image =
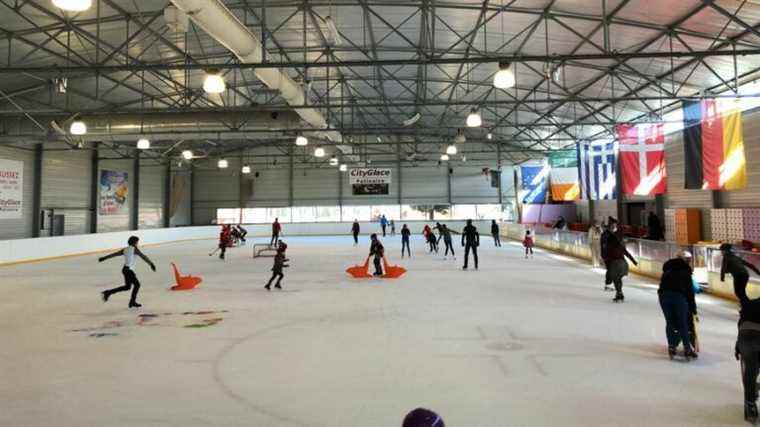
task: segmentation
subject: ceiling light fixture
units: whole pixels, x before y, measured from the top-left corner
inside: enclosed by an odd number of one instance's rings
[[[151,146],[150,140],[146,138],[140,138],[137,142],[136,147],[141,150],[145,150],[150,148]]]
[[[78,120],[71,123],[70,128],[69,130],[72,135],[85,135],[87,132],[87,128],[86,124],[82,121]]]
[[[182,156],[185,160],[189,160],[193,159],[194,155],[192,151],[190,150],[185,150],[182,152]]]
[[[346,172],[347,170],[347,165],[345,164],[340,164],[339,169],[342,172]]]
[[[451,155],[456,155],[457,153],[457,149],[456,145],[452,144],[448,146],[446,150],[446,154]]]
[[[493,138],[493,134],[490,132],[488,132],[486,136],[486,137],[488,140],[492,140]]]
[[[473,108],[468,116],[467,115],[466,123],[468,127],[480,127],[482,123],[482,119],[480,114],[479,113],[476,108]]]
[[[52,0],[52,4],[57,7],[65,11],[74,12],[82,12],[88,10],[92,5],[92,0]]]
[[[513,65],[509,63],[505,63],[503,64],[499,64],[499,71],[496,72],[494,76],[493,83],[494,87],[501,89],[508,89],[514,87],[516,83],[515,73],[514,72]]]
[[[223,158],[219,160],[217,164],[218,168],[222,169],[226,169],[229,165],[227,160]]]
[[[440,158],[441,161],[449,161],[450,159],[449,155],[447,154],[442,154]]]
[[[224,92],[226,89],[226,85],[224,79],[221,74],[219,70],[210,69],[206,71],[206,76],[204,80],[203,87],[204,91],[208,94],[218,94]]]
[[[298,135],[296,138],[295,142],[297,146],[304,146],[308,145],[308,140],[305,136],[301,135]]]
[[[243,174],[250,174],[251,172],[251,167],[247,164],[245,164],[242,168],[242,170],[241,170]]]
[[[336,156],[332,156],[329,161],[329,164],[332,166],[338,166],[338,164],[339,162],[337,157]]]
[[[321,147],[317,147],[314,151],[314,156],[320,158],[325,156],[325,150]]]

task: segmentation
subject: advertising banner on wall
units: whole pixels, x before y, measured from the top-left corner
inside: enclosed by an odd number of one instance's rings
[[[100,177],[99,215],[110,215],[117,215],[126,213],[128,209],[128,173],[120,171],[101,170]]]
[[[0,219],[15,219],[22,218],[23,192],[23,162],[10,160],[0,159]]]
[[[349,170],[349,182],[352,187],[352,195],[388,195],[391,182],[391,174],[392,170],[388,168],[354,168]]]

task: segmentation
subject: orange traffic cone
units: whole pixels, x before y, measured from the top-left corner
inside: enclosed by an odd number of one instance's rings
[[[407,270],[401,266],[395,265],[389,265],[386,258],[384,256],[383,259],[385,274],[381,277],[386,278],[398,278],[405,274]]]
[[[169,289],[174,290],[172,291],[189,290],[193,289],[196,287],[202,282],[202,278],[194,276],[181,276],[181,275],[177,267],[174,263],[171,263],[174,272],[176,284]]]

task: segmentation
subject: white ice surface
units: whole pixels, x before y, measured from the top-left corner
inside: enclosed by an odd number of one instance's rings
[[[664,323],[654,288],[638,277],[626,278],[626,303],[613,305],[611,293],[602,292],[602,276],[578,261],[538,250],[533,260],[523,260],[522,248],[513,242],[495,250],[489,237],[482,240],[480,270],[460,271],[461,262],[425,253],[421,239],[413,240],[413,259],[399,259],[400,238],[385,239],[390,261],[407,267],[409,272],[399,280],[351,280],[343,270],[363,261],[368,247],[366,236],[356,248],[348,237],[287,239],[292,267],[286,271],[285,291],[269,293],[262,288],[270,273],[272,258],[250,259],[251,247],[232,249],[226,262],[207,256],[215,242],[199,241],[143,249],[159,266],[158,274],[139,263],[142,310],[127,310],[128,294],[115,295],[106,305],[99,300],[99,291],[121,283],[120,258],[99,265],[93,256],[0,268],[0,426],[326,426],[399,427],[404,413],[419,405],[439,411],[448,426],[743,426],[739,367],[732,357],[737,315],[734,304],[700,296],[702,353],[696,363],[670,362],[666,355]],[[176,261],[184,273],[202,275],[204,283],[195,292],[171,293],[170,261]],[[193,310],[229,310],[213,316],[162,316],[145,326],[135,324],[139,313],[179,313]],[[125,326],[100,331],[119,335],[98,338],[70,330],[101,326],[110,321],[123,321]],[[220,324],[198,329],[183,328],[187,324],[210,317],[224,317]]]

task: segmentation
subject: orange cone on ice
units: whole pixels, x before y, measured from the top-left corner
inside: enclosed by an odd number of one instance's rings
[[[368,256],[363,265],[358,265],[350,267],[345,271],[350,275],[355,278],[369,278],[373,276],[368,273],[369,263],[369,258]]]
[[[383,261],[385,273],[382,277],[385,278],[398,278],[405,274],[407,270],[401,266],[395,265],[389,265],[387,259],[383,256]]]
[[[169,289],[176,291],[187,290],[191,290],[198,286],[202,282],[202,278],[194,276],[182,276],[179,271],[177,267],[174,263],[171,263],[174,272],[176,284]]]

